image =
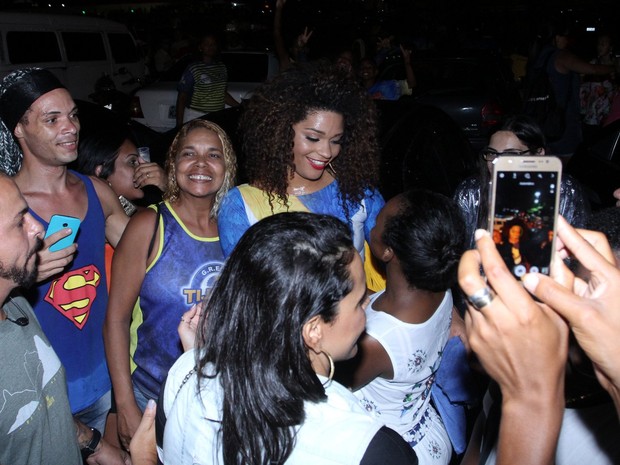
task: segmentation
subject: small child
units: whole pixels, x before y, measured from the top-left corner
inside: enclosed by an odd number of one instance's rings
[[[352,385],[355,394],[364,408],[400,434],[412,446],[421,464],[448,464],[452,454],[452,446],[444,425],[431,402],[431,392],[446,343],[449,339],[453,308],[451,288],[456,282],[459,260],[465,249],[465,225],[457,207],[448,197],[428,191],[408,191],[391,199],[378,214],[376,225],[371,233],[371,249],[374,257],[385,264],[387,282],[385,291],[373,295],[366,311],[367,321],[366,332],[359,341],[360,354],[353,372]]]

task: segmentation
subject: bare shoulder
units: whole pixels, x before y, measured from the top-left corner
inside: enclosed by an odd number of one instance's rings
[[[132,216],[128,224],[127,229],[138,230],[148,227],[150,231],[154,228],[157,215],[157,211],[152,208],[146,208],[139,211]]]
[[[92,182],[96,192],[102,205],[107,206],[112,203],[119,204],[118,198],[110,186],[104,181],[94,176],[89,176],[89,178]]]
[[[155,222],[157,219],[157,212],[151,208],[147,208],[136,213],[132,216],[127,225],[118,246],[117,251],[124,250],[126,254],[128,247],[130,254],[146,251],[155,231]]]

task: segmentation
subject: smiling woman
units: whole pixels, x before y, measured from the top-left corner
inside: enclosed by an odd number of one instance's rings
[[[365,248],[377,215],[385,201],[375,187],[378,177],[378,161],[376,109],[364,89],[343,70],[325,64],[314,64],[289,69],[258,89],[248,103],[240,122],[249,183],[231,189],[222,204],[222,213],[219,226],[224,254],[229,255],[243,233],[253,224],[264,217],[287,211],[305,211],[333,215],[350,226],[355,246],[365,260]],[[367,284],[373,291],[382,288],[384,281],[376,272]],[[371,269],[366,265],[367,274]]]
[[[168,152],[166,166],[168,181],[163,202],[133,216],[114,254],[110,297],[104,330],[104,338],[117,408],[119,433],[122,445],[127,446],[138,424],[148,399],[157,399],[161,382],[174,362],[182,352],[181,343],[176,330],[180,318],[194,303],[198,303],[213,285],[224,262],[217,231],[217,211],[223,195],[231,186],[235,177],[235,155],[228,137],[220,127],[208,121],[194,120],[180,129]]]

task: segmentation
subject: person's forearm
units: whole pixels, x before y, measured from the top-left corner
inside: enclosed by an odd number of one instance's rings
[[[184,93],[179,93],[176,104],[176,123],[178,127],[182,126],[183,124],[185,108],[186,107],[187,95]]]
[[[501,422],[499,432],[497,465],[511,465],[518,463],[533,465],[552,465],[555,460],[555,452],[563,416],[564,406],[563,382],[561,388],[555,395],[545,396],[538,394],[533,390],[530,394],[530,398],[525,400],[503,401],[502,406]]]
[[[408,86],[412,89],[416,87],[417,83],[417,81],[410,61],[405,61],[406,78]]]
[[[273,33],[275,53],[279,63],[280,71],[282,71],[290,67],[290,57],[286,47],[282,33],[282,12],[284,4],[276,1],[276,7],[274,16]]]
[[[104,327],[104,337],[106,356],[113,386],[116,403],[119,408],[123,408],[136,402],[133,392],[133,385],[131,380],[129,358],[129,321],[115,320],[107,317]]]
[[[76,436],[78,444],[81,449],[85,448],[90,442],[92,439],[94,434],[92,429],[74,417],[74,422],[76,429]],[[97,448],[101,447],[98,443]]]

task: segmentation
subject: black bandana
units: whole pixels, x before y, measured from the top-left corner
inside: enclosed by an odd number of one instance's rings
[[[24,114],[37,99],[43,95],[55,89],[64,87],[56,77],[50,71],[43,69],[32,69],[5,89],[4,93],[0,96],[0,117],[4,122],[8,129],[13,132],[17,124]],[[4,87],[7,81],[14,74],[12,73],[3,80],[2,87]]]
[[[13,135],[15,128],[20,120],[33,103],[43,95],[55,89],[64,87],[56,77],[49,71],[37,68],[28,68],[15,71],[6,76],[0,83],[0,170],[11,176],[15,175],[19,170],[23,159],[23,154]]]

